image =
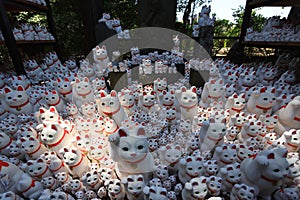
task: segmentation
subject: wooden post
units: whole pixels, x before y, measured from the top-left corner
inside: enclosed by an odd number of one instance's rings
[[[139,24],[140,27],[160,27],[174,29],[175,27],[176,15],[176,11],[177,1],[175,0],[139,0],[138,3],[139,16],[138,16],[140,21]]]
[[[3,1],[1,0],[0,3],[0,27],[2,31],[3,36],[5,40],[5,43],[7,47],[15,69],[15,71],[17,74],[18,75],[22,74],[26,75],[19,51],[17,46],[16,41],[12,32],[12,30],[9,23],[9,19],[5,10]]]
[[[103,11],[104,13],[104,0],[92,0],[86,1],[78,0],[79,6],[80,8],[83,21],[84,29],[84,53],[87,54],[97,45],[96,36],[96,25],[98,21],[102,16]]]

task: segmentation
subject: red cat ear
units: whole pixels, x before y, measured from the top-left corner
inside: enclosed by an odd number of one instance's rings
[[[120,137],[127,137],[127,132],[126,134],[125,130],[121,129],[119,129],[119,133],[118,131]]]
[[[202,181],[202,183],[206,183],[206,179],[204,178]]]
[[[80,83],[80,81],[77,77],[75,80],[76,83]]]
[[[24,88],[22,86],[18,86],[17,89],[17,91],[24,91]]]
[[[141,175],[140,177],[138,177],[137,181],[142,182],[144,181],[144,179]]]
[[[7,93],[11,92],[11,89],[7,87],[4,88],[5,93]]]
[[[114,90],[112,90],[110,94],[112,97],[116,97],[117,95],[116,91]]]
[[[186,162],[192,162],[192,158],[188,158],[187,157]]]
[[[199,185],[198,182],[194,182],[193,181],[192,186],[198,186]]]
[[[53,106],[50,107],[50,112],[56,113],[56,108]]]
[[[89,82],[89,80],[86,76],[84,79],[84,82]]]
[[[167,150],[171,149],[171,147],[172,146],[168,145],[166,147]]]
[[[51,129],[58,131],[57,130],[57,126],[53,124],[51,125]]]
[[[167,196],[167,195],[166,191],[162,191],[161,190],[160,195]]]
[[[100,97],[103,97],[101,98],[105,97],[106,97],[106,96],[105,92],[101,91],[98,93],[100,93]]]
[[[181,149],[180,145],[176,145],[175,148],[175,149],[180,151]]]
[[[181,92],[186,92],[186,87],[182,87],[181,90]]]
[[[132,178],[128,177],[127,180],[129,182],[134,182],[134,180]]]
[[[192,86],[191,89],[192,92],[196,93],[197,92],[197,88],[194,86]]]
[[[229,171],[233,170],[233,167],[229,167],[228,166],[227,171]]]
[[[40,108],[39,110],[40,114],[41,114],[45,113],[45,109],[44,108]]]

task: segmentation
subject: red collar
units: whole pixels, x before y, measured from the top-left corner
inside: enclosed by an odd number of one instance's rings
[[[267,78],[262,79],[268,82],[274,81],[273,80],[273,78],[269,79]]]
[[[121,108],[121,105],[119,105],[118,109],[116,111],[110,112],[102,112],[106,115],[111,115],[115,114],[119,112]]]
[[[260,105],[256,105],[256,108],[262,109],[262,110],[266,111],[271,109],[273,107],[267,107],[267,108],[259,106]]]
[[[167,118],[169,117],[165,118],[169,121],[175,120],[176,118],[176,116],[175,116],[171,118]]]
[[[174,104],[174,102],[171,102],[171,104],[165,104],[164,102],[163,106],[170,107],[168,106],[173,106]]]
[[[228,162],[224,161],[221,159],[220,158],[220,162],[224,163],[226,165],[231,164],[233,162]]]
[[[103,61],[103,60],[107,59],[107,56],[103,58],[98,58],[97,56],[97,60]]]
[[[7,162],[1,161],[0,159],[0,170],[2,170],[2,167],[9,167],[9,163]]]
[[[72,93],[72,88],[70,91],[66,92],[64,92],[60,91],[60,94],[64,96]]]
[[[91,90],[88,92],[83,94],[77,93],[79,97],[80,96],[84,97],[90,94],[92,90]]]
[[[298,148],[299,146],[292,144],[288,142],[287,143],[288,145],[294,148]]]
[[[147,105],[143,104],[143,106],[149,109],[154,105],[154,103],[151,105]]]
[[[134,162],[129,161],[125,161],[126,163],[133,164],[137,164],[141,162],[147,157],[148,153],[149,152],[145,153],[145,155],[140,159]]]
[[[77,164],[73,165],[69,165],[69,166],[71,170],[76,167],[80,165],[82,163],[83,159],[83,155],[81,155],[81,159],[80,160]]]
[[[9,105],[10,108],[15,108],[19,111],[22,109],[20,108],[28,104],[29,102],[29,97],[26,102],[22,104],[15,106],[13,106]]]
[[[54,147],[60,144],[64,138],[67,133],[66,129],[65,131],[64,129],[62,137],[60,138],[62,139],[60,139],[56,142],[52,144],[48,144],[49,147]]]
[[[35,187],[35,181],[36,180],[32,179],[31,183],[28,188],[21,192],[24,193],[28,192],[31,188]]]
[[[59,167],[56,169],[51,170],[52,172],[56,172],[62,168],[63,166],[64,168],[64,162],[62,161]]]
[[[180,161],[178,160],[173,163],[170,163],[170,162],[166,160],[166,162],[168,162],[169,163],[171,167],[175,167],[175,165]]]
[[[213,138],[208,135],[207,136],[208,139],[217,143],[220,142],[223,138],[222,137],[217,139],[215,138]]]
[[[0,148],[0,151],[4,149],[10,145],[12,143],[13,139],[11,137],[9,141],[10,142],[7,142],[9,143],[4,146]],[[1,168],[0,167],[0,169],[1,169]]]
[[[237,112],[240,112],[244,109],[239,109],[231,107],[233,108],[230,109]]]
[[[115,28],[120,27],[120,25],[114,25],[111,27]]]
[[[126,109],[129,109],[133,107],[134,105],[134,103],[130,104],[132,105],[127,106],[123,105],[122,107]]]
[[[187,106],[181,105],[181,107],[187,109],[191,109],[197,106],[197,101],[195,104],[191,106]]]
[[[41,177],[48,171],[48,167],[47,165],[45,169],[41,174],[37,175],[32,176],[34,177]]]
[[[196,175],[194,176],[187,173],[186,173],[189,177],[194,178],[198,177],[200,175]]]
[[[41,147],[41,143],[40,143],[37,149],[36,149],[32,152],[31,152],[26,153],[30,156],[31,156],[39,151]]]
[[[265,180],[274,184],[277,184],[279,182],[277,180],[273,180],[263,175],[260,177]]]
[[[41,66],[38,65],[34,68],[29,70],[32,71],[33,71],[39,68]],[[25,88],[25,90],[26,90],[26,89]]]
[[[50,106],[57,106],[61,101],[60,97],[58,100],[59,101],[53,104],[47,104]]]
[[[295,116],[294,119],[296,121],[300,121],[300,118]]]
[[[66,173],[66,179],[62,181],[62,183],[66,183],[69,179],[69,175],[70,174]]]
[[[247,133],[247,137],[248,136],[252,138],[257,136],[254,136],[249,133]]]
[[[237,153],[237,156],[241,162],[242,161],[245,159],[243,158],[238,154]]]

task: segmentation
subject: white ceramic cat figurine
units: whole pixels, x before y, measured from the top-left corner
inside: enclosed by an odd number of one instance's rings
[[[136,103],[135,105],[134,97],[132,92],[127,93],[123,92],[122,92],[118,94],[120,95],[119,96],[120,102],[121,104],[124,109],[124,110],[127,115],[127,116],[131,116],[136,109],[137,111]]]
[[[111,145],[111,156],[113,160],[117,162],[116,169],[119,177],[123,177],[133,173],[138,173],[145,174],[145,180],[148,180],[147,173],[154,171],[154,161],[152,155],[149,151],[148,147],[148,143],[145,130],[142,126],[137,129],[132,130],[128,131],[121,127],[118,132],[110,135],[109,137],[109,141]]]
[[[108,64],[110,61],[108,55],[107,50],[105,45],[102,45],[102,47],[98,46],[97,45],[94,49],[93,47],[93,57],[96,64],[96,71],[98,72],[102,72],[106,69]]]
[[[36,159],[40,157],[41,155],[47,151],[47,149],[44,144],[43,144],[36,138],[31,136],[28,138],[23,137],[19,139],[21,143],[21,147],[22,149],[26,154],[25,156],[27,160],[32,159]]]
[[[218,174],[218,176],[222,178],[222,187],[221,189],[222,193],[227,194],[225,193],[230,192],[235,184],[240,183],[241,179],[241,175],[240,164],[238,163],[233,163],[235,164],[230,164],[223,166],[225,167],[220,168],[220,170]]]
[[[192,122],[194,117],[198,112],[198,98],[196,93],[197,89],[197,88],[193,86],[188,90],[187,89],[187,88],[183,86],[180,90],[176,90],[175,95],[179,103],[180,107],[181,119],[186,120],[190,120],[190,122]]]
[[[97,98],[96,101],[98,109],[98,112],[105,116],[111,117],[116,122],[119,127],[121,127],[122,122],[127,118],[127,116],[123,108],[120,103],[117,93],[115,90],[112,90],[110,94],[109,95],[103,90],[101,91],[100,92],[100,98]]]
[[[145,180],[144,182],[144,177],[141,175],[130,175],[128,176],[123,178],[122,181],[123,184],[125,188],[125,191],[127,195],[128,200],[143,200],[144,198],[143,190],[146,185]]]
[[[45,127],[40,134],[42,142],[48,146],[49,148],[53,150],[58,154],[63,147],[68,146],[72,144],[71,136],[67,130],[62,127],[58,124],[52,124],[48,127]]]
[[[145,186],[143,190],[144,196],[144,200],[158,199],[161,200],[168,200],[167,194],[167,190],[165,188],[158,186],[149,186],[151,187]]]
[[[73,174],[73,177],[82,177],[82,175],[88,171],[88,167],[90,162],[87,157],[80,152],[77,148],[72,147],[66,148],[61,149],[60,153],[63,157],[63,161],[68,165]]]
[[[59,93],[55,90],[53,90],[49,92],[47,91],[45,91],[45,95],[44,98],[48,106],[53,106],[60,112],[61,112],[65,111],[66,105],[64,101],[59,95]]]
[[[103,184],[103,180],[100,179],[100,174],[95,170],[91,170],[93,171],[89,171],[82,176],[81,179],[83,182],[83,183],[87,188],[88,189],[98,191],[98,190]]]
[[[36,160],[28,160],[26,164],[27,164],[27,171],[30,176],[34,179],[39,181],[46,177],[50,176],[54,176],[53,175],[44,159],[40,158]]]
[[[179,168],[178,177],[181,182],[181,183],[185,183],[196,177],[202,176],[204,170],[203,169],[203,165],[201,157],[196,157],[188,156],[188,157],[180,159]]]
[[[215,146],[219,146],[223,144],[224,142],[224,137],[226,133],[226,120],[225,118],[221,118],[217,120],[214,119],[216,118],[210,118],[209,123],[208,125],[208,121],[204,122],[200,131],[200,137],[202,141],[201,144],[200,150],[203,152],[212,150]]]
[[[218,147],[216,147],[214,154],[212,159],[217,160],[217,163],[218,161],[220,167],[222,167],[226,165],[235,163],[237,155],[236,152],[236,145],[234,144],[223,144],[222,146]]]
[[[207,187],[207,183],[206,185],[207,178],[203,176],[195,178],[194,178],[190,180],[191,181],[185,183],[184,189],[182,191],[182,195],[181,193],[182,200],[204,200],[208,192]]]
[[[110,179],[112,180],[105,181],[104,185],[106,186],[108,191],[108,195],[110,198],[111,199],[120,200],[124,200],[125,195],[125,191],[124,187],[119,179]]]
[[[92,87],[88,78],[86,77],[81,81],[76,78],[75,82],[71,83],[72,85],[72,102],[75,103],[78,108],[79,108],[83,105],[81,104],[92,102],[94,101],[94,95],[92,91]]]
[[[169,144],[164,147],[164,146],[159,149],[160,153],[159,154],[161,162],[168,165],[169,173],[170,175],[177,174],[179,166],[179,160],[180,160],[183,153],[180,145],[173,145]]]
[[[257,155],[254,159],[250,158],[246,158],[241,164],[242,177],[241,181],[249,186],[254,187],[257,195],[263,198],[269,199],[272,197],[270,196],[280,185],[280,181],[288,175],[289,165],[286,159],[287,150],[282,148],[278,148],[273,150],[264,150],[257,154]]]
[[[248,186],[244,184],[235,184],[230,194],[230,200],[234,200],[243,199],[245,197],[247,197],[247,199],[256,199],[255,189],[252,187]]]
[[[275,132],[279,135],[280,135],[285,131],[291,129],[300,129],[300,96],[297,96],[284,107],[277,112],[278,118],[278,122],[275,128]]]
[[[53,85],[55,85],[57,90],[59,93],[60,97],[66,101],[66,102],[70,102],[72,99],[72,88],[70,80],[67,78],[63,79],[57,78],[57,81],[53,83],[55,84]]]
[[[12,113],[17,115],[22,114],[31,114],[33,111],[33,107],[29,100],[29,96],[27,94],[25,90],[22,86],[19,86],[15,89],[17,90],[14,90],[8,87],[5,87],[4,90],[5,96],[4,94],[4,99],[7,106],[7,110]]]
[[[235,92],[234,94],[230,96],[227,100],[225,105],[225,109],[229,109],[229,112],[231,115],[235,113],[240,113],[244,108],[246,104],[245,98],[245,94],[243,93],[242,93],[239,95],[238,96]]]
[[[261,89],[254,91],[251,95],[247,103],[247,109],[249,113],[255,114],[258,116],[262,115],[263,114],[271,114],[272,110],[272,108],[276,99],[275,94],[275,88],[268,90],[265,88],[261,88]]]

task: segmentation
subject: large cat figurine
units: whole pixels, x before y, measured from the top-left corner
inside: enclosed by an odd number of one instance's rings
[[[12,113],[17,115],[22,114],[30,114],[34,111],[28,95],[25,90],[22,86],[18,86],[16,90],[10,89],[12,88],[6,87],[4,89],[4,99],[7,106],[7,110]]]
[[[145,180],[149,181],[147,175],[148,173],[154,171],[154,160],[151,153],[149,151],[148,147],[148,143],[145,130],[142,126],[137,129],[129,131],[121,127],[118,132],[110,135],[109,137],[109,141],[111,145],[111,156],[114,161],[117,162],[116,166],[116,170],[119,177],[123,177],[127,176],[131,174],[145,174]]]
[[[94,101],[94,95],[91,84],[88,78],[86,77],[81,81],[77,79],[76,77],[75,82],[72,83],[72,100],[79,109],[84,103],[89,103]]]
[[[195,115],[197,114],[198,110],[198,98],[196,93],[197,89],[197,88],[193,86],[188,90],[187,89],[187,88],[183,86],[180,90],[176,90],[175,95],[180,105],[181,119],[186,120],[190,120],[190,122],[192,122]]]
[[[116,122],[119,127],[121,127],[122,123],[127,117],[127,116],[123,108],[120,103],[117,93],[115,90],[112,90],[110,94],[109,95],[103,90],[101,90],[100,93],[100,98],[97,98],[96,101],[99,113],[105,116],[111,117]]]
[[[288,175],[289,169],[289,165],[286,159],[287,154],[287,150],[283,148],[279,148],[272,150],[264,150],[259,153],[254,159],[250,158],[246,158],[241,164],[241,170],[242,174],[241,181],[249,186],[253,187],[260,198],[267,199],[271,199],[271,194],[281,185],[280,181]]]

